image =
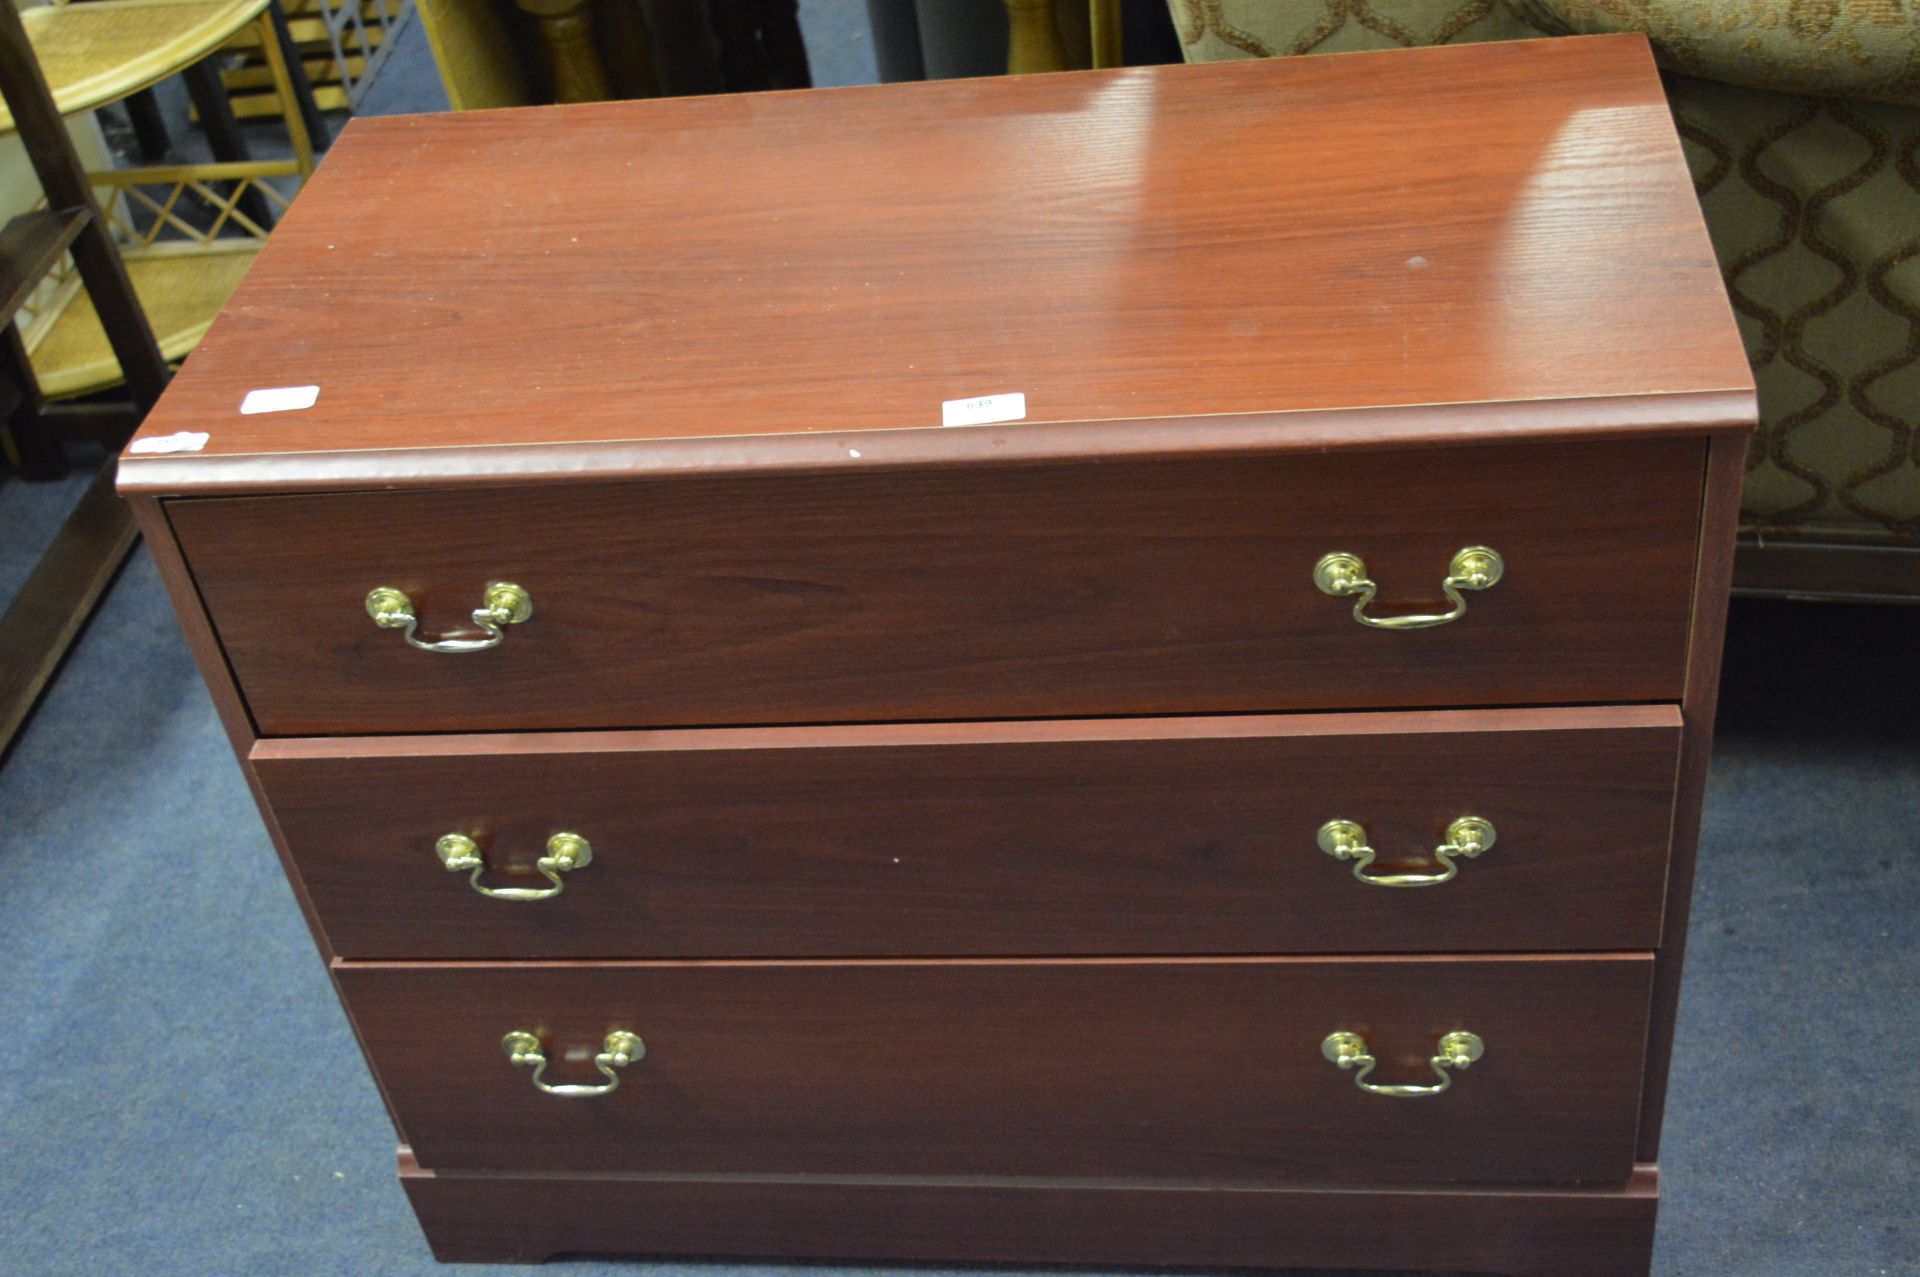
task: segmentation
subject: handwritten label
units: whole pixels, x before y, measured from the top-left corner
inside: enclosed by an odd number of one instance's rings
[[[132,441],[125,450],[130,454],[165,454],[201,451],[210,439],[210,434],[203,432],[177,432],[170,435],[149,437]]]
[[[250,415],[301,410],[312,407],[317,400],[320,388],[316,385],[254,389],[248,392],[242,400],[239,410],[242,415]]]
[[[942,403],[942,427],[971,426],[1022,420],[1026,417],[1026,402],[1024,393],[1007,393],[946,401]]]

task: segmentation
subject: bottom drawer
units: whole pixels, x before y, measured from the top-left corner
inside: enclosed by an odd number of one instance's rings
[[[436,1169],[770,1175],[1111,1177],[1241,1183],[1623,1183],[1630,1174],[1644,1055],[1651,959],[1643,954],[1557,957],[629,963],[477,965],[337,964],[336,977],[399,1123],[423,1166]],[[1366,1092],[1322,1051],[1334,1031],[1360,1035],[1377,1061],[1366,1083],[1447,1090],[1409,1097]],[[501,1044],[514,1031],[534,1035],[548,1060],[539,1080],[567,1088],[619,1083],[611,1093],[563,1096],[537,1090],[530,1057],[515,1065]],[[1478,1036],[1485,1054],[1462,1072],[1431,1065],[1442,1037],[1459,1030]],[[623,1067],[595,1058],[612,1031],[637,1034],[645,1053]]]
[[[401,1180],[437,1259],[447,1262],[539,1262],[562,1253],[786,1259],[1231,1268],[1365,1268],[1513,1274],[1523,1277],[1620,1277],[1649,1271],[1658,1195],[1657,1172],[1641,1166],[1626,1185],[1603,1188],[1541,1188],[1496,1190],[1239,1188],[1078,1183],[551,1176],[428,1172],[401,1149]]]

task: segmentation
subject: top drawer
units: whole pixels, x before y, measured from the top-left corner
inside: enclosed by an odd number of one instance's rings
[[[876,470],[666,477],[557,485],[173,500],[166,509],[261,734],[304,735],[1664,700],[1680,697],[1705,450],[1698,440],[1655,439],[1360,452]],[[1330,551],[1358,555],[1378,589],[1368,615],[1438,614],[1452,606],[1441,584],[1457,551],[1472,545],[1498,550],[1505,575],[1488,589],[1464,594],[1466,614],[1430,628],[1381,630],[1355,620],[1353,602],[1317,588],[1314,567]],[[492,581],[524,586],[533,612],[487,651],[425,652],[369,618],[368,592],[386,586],[408,596],[424,641],[479,637],[471,616]]]

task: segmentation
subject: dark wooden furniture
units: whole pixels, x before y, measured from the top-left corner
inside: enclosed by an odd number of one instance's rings
[[[11,461],[26,473],[43,477],[65,472],[58,439],[80,426],[118,446],[157,399],[168,377],[167,368],[14,5],[0,5],[0,90],[46,198],[46,207],[15,217],[0,230],[0,328],[5,328],[0,359],[0,412]],[[0,755],[10,743],[133,542],[135,530],[129,510],[114,494],[114,467],[109,464],[89,487],[0,621]],[[125,378],[131,402],[76,410],[44,404],[13,318],[41,281],[69,252]]]
[[[1603,708],[910,724],[871,726],[262,740],[253,763],[305,885],[342,951],[404,959],[461,959],[482,929],[496,957],[522,959],[685,955],[845,957],[955,954],[1443,952],[1652,949],[1658,942],[1680,718],[1670,705]],[[1475,863],[1470,897],[1435,891],[1362,892],[1310,851],[1325,808],[1347,813],[1389,846],[1418,849],[1429,831],[1412,813],[1445,809],[1486,775],[1503,778],[1499,838],[1531,853]],[[511,913],[436,876],[394,878],[389,845],[433,846],[445,811],[484,813],[494,878],[537,872],[556,794],[566,794],[567,819],[613,846],[649,848],[641,861],[597,860],[595,888]],[[339,794],[378,791],[384,805],[343,811]],[[1391,804],[1376,792],[1380,771],[1398,777]],[[1564,891],[1568,877],[1590,879],[1586,893]],[[673,796],[636,805],[634,794]]]
[[[1752,385],[1645,43],[1610,39],[355,123],[145,430],[207,432],[202,452],[130,458],[121,474],[402,1137],[401,1175],[438,1256],[535,1260],[564,1250],[863,1259],[1418,1268],[1589,1277],[1648,1271],[1660,1128]],[[1025,420],[947,428],[942,403],[1019,392]],[[262,383],[320,387],[311,408],[241,416]],[[484,181],[513,200],[440,199]]]

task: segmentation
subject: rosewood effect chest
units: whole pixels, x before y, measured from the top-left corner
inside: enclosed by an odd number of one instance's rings
[[[401,1181],[442,1259],[523,1259],[573,1251],[859,1259],[1414,1268],[1586,1277],[1645,1273],[1652,1245],[1659,1135],[1752,385],[1651,60],[1636,37],[354,122],[133,445],[121,475],[400,1134]]]

